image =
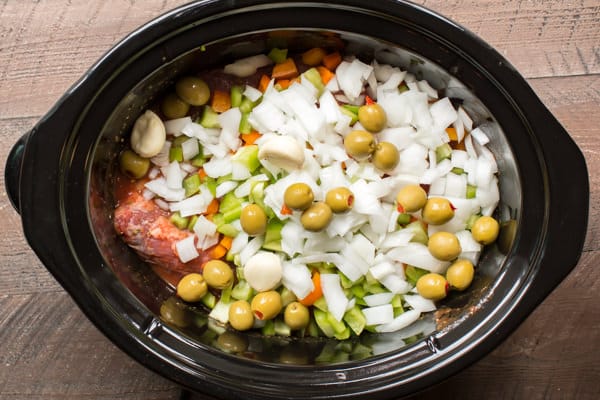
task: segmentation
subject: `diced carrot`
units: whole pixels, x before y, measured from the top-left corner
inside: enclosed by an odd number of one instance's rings
[[[323,293],[321,285],[320,274],[317,270],[312,275],[312,280],[314,285],[314,289],[304,298],[299,301],[302,305],[308,306],[313,305],[317,300],[323,296]]]
[[[219,201],[215,198],[213,198],[213,199],[209,204],[207,207],[206,214],[216,214],[219,210]]]
[[[287,89],[291,84],[292,84],[293,80],[287,79],[279,79],[275,81],[275,84],[279,90]]]
[[[458,138],[456,129],[453,127],[448,127],[447,129],[446,127],[446,132],[448,135],[450,140],[453,141],[458,141]]]
[[[334,52],[324,56],[323,61],[322,60],[323,65],[331,71],[334,71],[341,62],[342,58],[339,52]]]
[[[453,149],[458,150],[466,150],[466,146],[465,145],[464,140],[460,142],[451,142],[450,144]]]
[[[254,144],[262,135],[258,132],[257,131],[253,131],[247,134],[241,134],[240,136],[245,146],[249,146]]]
[[[315,66],[320,65],[326,53],[324,49],[318,47],[315,47],[307,51],[302,54],[302,62],[308,66]]]
[[[207,175],[204,169],[202,168],[200,168],[197,172],[198,176],[202,179],[203,179],[207,177]]]
[[[222,246],[228,250],[231,249],[233,238],[229,236],[223,236],[223,237],[219,243]]]
[[[326,85],[335,75],[335,74],[325,67],[323,66],[318,66],[317,69],[321,77],[322,82]]]
[[[366,105],[370,105],[375,104],[375,102],[370,96],[366,96],[365,99],[365,103]]]
[[[298,74],[298,70],[294,61],[292,58],[287,58],[284,62],[276,64],[273,68],[272,74],[272,78],[276,79],[290,79],[296,77]]]
[[[259,86],[258,89],[262,92],[264,93],[266,90],[271,80],[267,75],[262,75],[259,82]]]
[[[215,112],[220,113],[227,111],[231,108],[231,99],[229,91],[215,90],[212,95],[211,106]]]
[[[289,215],[293,214],[293,210],[289,208],[286,204],[283,204],[281,210],[281,214],[284,215]]]
[[[220,244],[216,244],[210,251],[210,257],[213,259],[220,259],[226,255],[227,251],[227,249],[223,246]]]

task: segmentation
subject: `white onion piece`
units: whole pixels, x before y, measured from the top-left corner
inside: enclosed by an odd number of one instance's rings
[[[187,116],[186,117],[169,120],[165,121],[164,123],[167,134],[171,134],[175,136],[180,136],[183,132],[184,127],[193,122],[192,121],[191,117]]]
[[[286,287],[294,293],[298,299],[303,299],[314,290],[314,283],[313,283],[310,271],[306,265],[298,263],[284,262],[283,264],[282,281],[285,287]]]
[[[467,113],[462,106],[458,106],[458,115],[464,125],[465,130],[469,132],[472,130],[473,122],[469,115]],[[461,141],[459,137],[459,142]]]
[[[420,243],[410,243],[407,245],[390,250],[387,254],[393,260],[425,269],[431,272],[443,273],[449,265],[449,262],[439,260],[432,256],[427,247]]]
[[[190,138],[181,144],[182,151],[183,155],[183,159],[187,161],[193,158],[199,154],[200,153],[200,149],[198,144],[198,140],[195,138]]]
[[[252,56],[236,60],[234,63],[226,65],[224,68],[224,72],[228,74],[234,75],[238,77],[247,77],[255,73],[258,68],[272,64],[273,62],[269,57],[263,54]]]
[[[261,91],[249,85],[246,85],[244,90],[243,95],[247,97],[250,101],[255,102],[261,98],[263,94]]]
[[[424,80],[421,80],[417,82],[418,89],[422,92],[426,93],[430,98],[434,99],[438,99],[439,96],[437,90],[432,87],[431,86],[428,81]]]
[[[181,262],[186,263],[198,257],[199,255],[195,245],[195,236],[191,235],[184,239],[180,240],[175,243],[175,247],[179,258]]]
[[[196,245],[197,248],[202,250],[206,250],[215,245],[219,242],[220,236],[218,233],[214,233],[216,234],[205,236],[202,240],[198,240],[198,242]]]
[[[364,300],[367,305],[367,306],[371,307],[378,306],[386,304],[391,303],[392,299],[395,295],[393,293],[383,292],[385,293],[381,293],[364,296],[363,300]]]
[[[236,254],[240,253],[243,248],[247,245],[249,239],[249,235],[248,235],[244,232],[239,232],[235,237],[232,242],[232,244],[230,250],[231,254]]]
[[[205,191],[201,191],[201,193],[195,195],[176,203],[171,203],[170,207],[171,211],[179,211],[180,215],[184,217],[200,214],[206,212],[208,205],[212,200],[212,194],[207,190]]]
[[[375,279],[380,280],[391,274],[395,273],[395,269],[393,264],[388,261],[384,261],[370,267],[369,272]]]
[[[197,219],[194,225],[193,230],[199,239],[208,236],[213,236],[216,232],[217,226],[211,221],[202,215],[200,215]]]
[[[154,193],[165,201],[182,201],[185,197],[185,191],[183,188],[173,189],[169,188],[166,181],[165,177],[159,177],[159,178],[149,181],[145,184],[145,188],[146,188]]]
[[[217,157],[212,157],[208,162],[204,163],[203,168],[207,175],[212,178],[218,178],[230,174],[232,171],[232,165],[230,157],[221,158]]]
[[[426,299],[421,296],[417,294],[412,295],[406,294],[403,297],[404,301],[409,304],[412,309],[422,312],[427,312],[436,310],[435,304],[432,300]]]
[[[169,203],[159,198],[155,198],[154,201],[157,206],[163,210],[168,211],[169,211]]]
[[[490,142],[488,137],[483,131],[480,127],[474,129],[470,132],[472,137],[481,145],[483,146]]]
[[[363,314],[365,317],[367,326],[373,326],[383,324],[388,324],[394,320],[393,309],[391,304],[382,305],[373,307],[367,307],[362,310]]]
[[[340,276],[337,274],[321,274],[320,276],[323,293],[327,306],[328,310],[337,321],[341,321],[345,312],[348,302],[340,283]]]
[[[250,257],[257,253],[261,248],[264,242],[264,236],[257,236],[248,242],[248,243],[240,252],[240,261],[241,265],[245,265]]]
[[[235,189],[238,185],[239,183],[235,181],[225,181],[217,186],[215,191],[216,193],[216,197],[219,198],[223,197],[226,194],[230,192]]]
[[[381,333],[390,332],[395,332],[406,327],[407,327],[419,319],[421,313],[416,310],[408,310],[401,314],[390,322],[385,324],[380,325],[375,328],[376,331]]]
[[[380,281],[384,287],[385,287],[391,292],[395,294],[402,294],[406,293],[410,291],[413,286],[400,276],[396,274],[390,274],[390,275],[383,277]]]

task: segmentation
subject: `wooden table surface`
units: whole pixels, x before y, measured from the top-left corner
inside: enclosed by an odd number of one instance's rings
[[[523,75],[581,148],[587,161],[591,190],[589,224],[583,253],[576,268],[503,344],[471,367],[414,398],[433,399],[453,398],[478,399],[600,399],[600,122],[600,0],[418,0],[424,5],[451,18],[476,33],[502,53]],[[114,346],[86,319],[70,298],[44,268],[27,245],[22,233],[19,215],[10,207],[3,180],[0,187],[0,294],[0,399],[178,399],[181,390],[174,384],[139,365]],[[101,55],[133,29],[184,1],[173,0],[2,0],[0,5],[0,157],[3,166],[10,148]]]

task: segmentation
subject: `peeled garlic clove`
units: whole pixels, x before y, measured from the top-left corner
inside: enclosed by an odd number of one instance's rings
[[[255,290],[259,292],[272,290],[278,286],[282,278],[282,272],[283,270],[280,258],[276,255],[269,252],[261,251],[250,257],[244,266],[244,277],[250,286]]]
[[[303,166],[305,158],[303,148],[297,140],[290,136],[281,136],[277,135],[264,142],[259,148],[258,156],[260,160],[265,160],[276,166],[289,172],[296,169],[299,169]]]
[[[148,158],[156,156],[163,148],[166,138],[166,131],[163,121],[153,112],[148,110],[138,118],[134,125],[131,136],[131,147],[133,151],[142,157]]]

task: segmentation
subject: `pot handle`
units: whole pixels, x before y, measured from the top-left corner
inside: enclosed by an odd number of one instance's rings
[[[20,180],[23,157],[26,145],[31,132],[31,131],[23,135],[13,146],[9,153],[5,167],[5,185],[7,194],[13,208],[20,214]]]

